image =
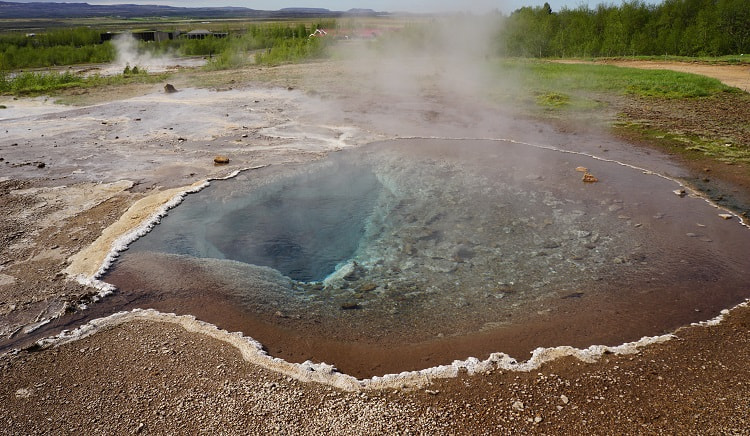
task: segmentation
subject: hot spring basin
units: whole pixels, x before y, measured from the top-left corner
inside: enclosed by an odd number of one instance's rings
[[[231,331],[241,331],[263,343],[271,355],[293,361],[325,361],[350,374],[363,377],[423,368],[500,351],[524,360],[535,347],[565,345],[584,347],[594,344],[614,345],[668,332],[688,323],[708,319],[749,296],[750,232],[737,219],[721,220],[720,211],[699,197],[675,195],[676,182],[626,166],[581,155],[497,141],[400,140],[337,153],[311,164],[273,167],[247,172],[190,195],[147,235],[132,244],[106,275],[128,307],[149,307],[180,314],[191,314]],[[583,184],[578,166],[587,167],[600,181]]]

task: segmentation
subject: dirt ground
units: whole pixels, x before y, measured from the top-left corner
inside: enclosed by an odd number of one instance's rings
[[[571,434],[750,434],[750,345],[750,309],[741,306],[726,314],[722,322],[683,327],[670,340],[618,350],[591,350],[591,360],[564,357],[536,365],[481,364],[469,360],[454,378],[428,372],[359,386],[325,368],[288,365],[249,352],[244,338],[203,327],[189,328],[177,317],[166,315],[100,323],[80,339],[8,352],[0,358],[0,420],[4,434],[81,432],[106,433],[254,433]],[[721,164],[707,159],[690,160],[647,143],[637,144],[592,126],[564,125],[523,117],[453,90],[418,87],[416,93],[377,82],[378,70],[368,72],[333,61],[310,65],[297,65],[175,78],[176,94],[165,94],[159,86],[69,94],[63,98],[77,106],[52,105],[49,101],[1,99],[0,140],[0,331],[6,343],[21,344],[49,326],[47,319],[95,305],[101,289],[67,276],[92,273],[104,262],[111,239],[100,239],[116,222],[120,233],[140,228],[150,209],[133,212],[134,203],[212,178],[225,177],[239,169],[316,159],[326,153],[393,137],[477,137],[509,139],[605,156],[675,177],[704,183],[701,189],[734,198],[738,213],[750,203],[750,174],[746,166]],[[663,126],[711,126],[721,132],[723,112],[739,118],[734,126],[748,120],[747,106],[730,105],[722,110],[679,109],[679,118],[623,98],[613,110]],[[71,258],[96,243],[105,248],[91,251],[83,260]],[[214,165],[216,154],[230,157],[229,165]]]

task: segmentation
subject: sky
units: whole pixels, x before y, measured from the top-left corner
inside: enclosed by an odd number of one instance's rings
[[[438,12],[449,12],[462,11],[480,13],[497,9],[505,13],[509,13],[523,6],[541,6],[547,1],[554,11],[564,7],[575,8],[581,5],[593,7],[600,3],[609,3],[620,4],[621,0],[470,0],[319,0],[6,0],[18,2],[45,1],[98,4],[140,4],[163,5],[187,7],[207,7],[236,6],[264,10],[276,10],[288,7],[316,7],[334,10],[347,10],[353,8],[367,8],[379,11]],[[647,0],[648,3],[655,3],[659,0]]]

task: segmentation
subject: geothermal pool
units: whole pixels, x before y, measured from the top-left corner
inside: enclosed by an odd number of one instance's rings
[[[261,342],[271,355],[293,361],[325,361],[354,376],[370,376],[423,368],[500,351],[522,360],[538,346],[617,344],[667,332],[687,323],[708,319],[749,297],[750,231],[735,218],[721,219],[721,211],[695,195],[675,195],[681,185],[656,174],[589,156],[502,141],[410,139],[377,143],[361,148],[333,153],[317,162],[247,171],[230,180],[216,181],[169,212],[155,228],[124,251],[103,279],[119,288],[115,298],[124,307],[149,307],[193,316],[231,331],[241,331]],[[577,167],[585,167],[600,181],[585,184]]]

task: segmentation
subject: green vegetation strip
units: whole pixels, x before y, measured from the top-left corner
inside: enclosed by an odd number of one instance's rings
[[[167,76],[166,74],[149,74],[143,70],[135,73],[131,71],[125,74],[110,76],[103,76],[97,75],[85,77],[69,72],[24,72],[13,75],[5,74],[0,74],[0,94],[13,95],[38,95],[47,94],[70,88],[86,88],[102,86],[110,86],[137,83],[158,83],[164,81]]]
[[[317,28],[336,28],[335,20],[323,20],[313,23],[275,23],[253,24],[233,30],[226,29],[217,36],[210,35],[199,39],[183,37],[161,41],[140,41],[136,43],[139,54],[182,56],[205,56],[209,58],[208,70],[236,68],[251,63],[275,64],[300,61],[324,56],[326,44],[322,39],[309,37]],[[21,69],[50,67],[90,63],[104,63],[113,61],[116,57],[116,41],[101,41],[104,31],[87,28],[60,29],[38,34],[0,34],[0,71],[13,71]]]
[[[570,94],[593,93],[631,94],[643,97],[674,98],[691,98],[706,97],[725,92],[742,92],[722,84],[719,80],[698,75],[664,70],[647,70],[606,65],[578,64],[520,60],[508,60],[501,63],[501,70],[513,72],[522,78],[524,87],[538,94],[556,93],[561,95]]]

